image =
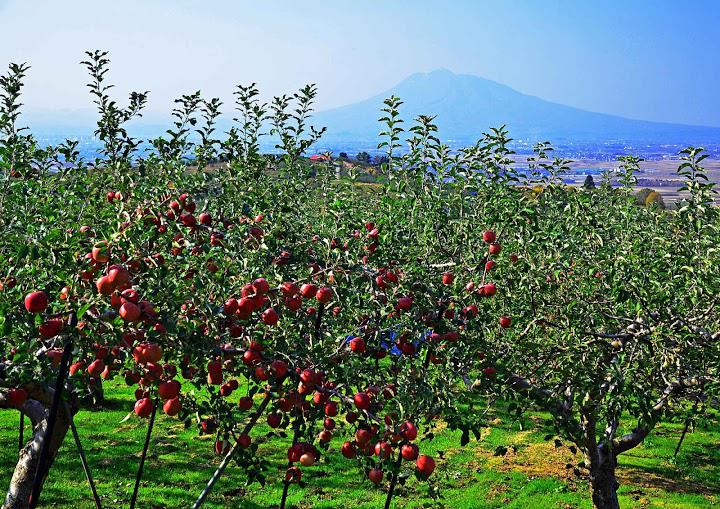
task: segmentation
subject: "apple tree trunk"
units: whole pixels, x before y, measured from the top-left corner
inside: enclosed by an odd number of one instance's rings
[[[615,462],[612,456],[608,458],[603,458],[601,463],[597,462],[594,465],[591,460],[589,477],[592,495],[593,508],[598,509],[619,509],[619,503],[617,495],[617,490],[619,486],[615,474]]]
[[[45,405],[37,401],[28,399],[21,409],[30,419],[32,426],[32,434],[30,439],[19,453],[19,458],[12,476],[2,509],[28,509],[34,481],[40,457],[48,422],[47,421],[49,410]],[[50,439],[49,455],[46,466],[46,474],[54,460],[70,426],[70,416],[66,405],[60,405],[54,429]],[[40,481],[44,483],[46,475]]]

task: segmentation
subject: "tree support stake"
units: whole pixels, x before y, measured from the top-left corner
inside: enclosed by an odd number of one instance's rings
[[[222,475],[229,464],[231,459],[235,452],[237,446],[236,442],[225,456],[196,501],[192,508],[193,509],[199,509],[202,505],[216,483]],[[269,403],[271,398],[270,393],[268,392],[257,410],[252,416],[250,420],[243,430],[243,434],[248,434]]]
[[[81,461],[84,471],[92,492],[96,508],[98,509],[102,509],[100,497],[98,495],[93,477],[92,476],[80,439],[80,438],[72,416],[70,418],[70,426]]]
[[[139,487],[142,478],[144,465],[148,450],[155,419],[157,408],[157,401],[153,406],[153,410],[150,417],[142,454],[136,476],[135,483],[130,505],[130,509],[134,509],[136,504]]]

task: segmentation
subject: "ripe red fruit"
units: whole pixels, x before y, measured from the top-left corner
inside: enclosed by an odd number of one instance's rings
[[[355,406],[360,410],[368,410],[370,406],[370,397],[365,393],[360,392],[355,395],[353,399]]]
[[[296,443],[288,448],[288,454],[287,454],[289,462],[295,462],[299,461],[300,457],[303,453],[305,449],[305,444],[300,443]]]
[[[485,271],[488,272],[496,265],[495,261],[491,260],[490,260],[486,262],[485,267]]]
[[[483,233],[483,240],[488,243],[492,243],[496,241],[496,236],[495,232],[491,230],[488,230]]]
[[[385,459],[389,457],[393,452],[392,447],[389,442],[381,441],[376,443],[374,451],[376,456],[380,457],[380,459]]]
[[[197,221],[195,217],[190,213],[185,213],[180,215],[180,221],[186,226],[192,228],[196,226],[197,225]]]
[[[265,278],[257,278],[253,283],[253,289],[257,295],[265,295],[269,290],[269,284]]]
[[[297,285],[291,282],[284,282],[281,286],[281,291],[285,297],[290,297],[299,294],[300,290]]]
[[[238,305],[237,314],[240,319],[245,319],[249,318],[252,313],[255,309],[255,303],[251,298],[243,297],[238,301]]]
[[[353,459],[356,455],[356,447],[350,441],[345,441],[341,447],[341,452],[344,457],[348,459]]]
[[[398,299],[397,306],[398,309],[401,310],[406,311],[410,309],[412,305],[413,301],[411,297],[409,297],[405,296]]]
[[[161,382],[158,386],[158,393],[161,399],[166,400],[176,398],[179,394],[181,387],[180,381],[173,380]]]
[[[310,453],[305,453],[301,455],[299,462],[304,466],[312,466],[315,464],[316,460],[315,455]]]
[[[337,416],[338,412],[337,406],[336,403],[332,402],[327,402],[325,405],[324,410],[326,416],[331,417]]]
[[[218,426],[216,421],[211,419],[206,419],[202,421],[201,422],[201,428],[203,433],[205,434],[209,434],[214,433]]]
[[[253,404],[253,399],[248,396],[244,396],[240,398],[238,402],[238,406],[241,411],[246,411],[252,408]]]
[[[442,283],[445,285],[451,285],[454,281],[454,274],[451,272],[445,272],[442,276]]]
[[[507,316],[502,316],[499,321],[501,327],[504,328],[509,328],[511,325],[511,318]]]
[[[368,429],[361,428],[356,431],[355,436],[355,440],[360,447],[366,444],[372,439],[372,435]]]
[[[277,413],[272,413],[267,416],[267,421],[268,425],[272,428],[276,428],[280,426],[282,418],[281,414]]]
[[[59,334],[63,327],[63,320],[56,318],[45,321],[39,327],[39,334],[45,338],[51,338]]]
[[[518,260],[518,255],[514,254],[513,253],[510,257],[510,259],[512,263],[516,263]]]
[[[401,454],[403,458],[407,461],[412,461],[418,459],[419,449],[416,444],[406,444],[401,447]]]
[[[121,295],[123,303],[127,301],[136,304],[140,301],[140,297],[137,291],[133,289],[127,289],[122,291]]]
[[[319,302],[323,304],[327,303],[331,301],[333,297],[332,290],[328,287],[324,287],[317,290],[316,294],[316,298]]]
[[[150,415],[154,408],[154,404],[150,398],[145,397],[138,400],[135,404],[134,408],[134,412],[140,417],[145,418]]]
[[[223,307],[223,311],[225,315],[229,316],[235,313],[238,309],[239,305],[238,306],[238,301],[234,298],[230,298],[224,303]]]
[[[332,433],[328,430],[322,430],[318,435],[318,440],[322,443],[329,443],[332,438]]]
[[[377,468],[373,468],[367,474],[370,481],[377,485],[378,484],[382,481],[383,477],[383,473],[381,469]]]
[[[262,320],[266,325],[273,326],[277,324],[279,319],[278,313],[272,308],[269,308],[263,312],[261,316]]]
[[[232,394],[233,388],[232,384],[228,383],[225,383],[220,386],[220,395],[225,398],[226,398]]]
[[[25,389],[19,388],[12,388],[7,393],[8,401],[11,407],[18,408],[24,404],[27,399],[27,393]]]
[[[433,472],[435,468],[435,462],[433,458],[426,455],[422,455],[417,458],[416,465],[420,473],[424,478],[428,478]]]
[[[208,384],[213,385],[220,385],[222,382],[222,364],[218,361],[210,361],[207,366],[208,374]]]
[[[270,367],[272,371],[277,379],[282,379],[286,377],[288,372],[288,366],[286,362],[280,359],[276,359],[271,363]]]
[[[170,416],[174,416],[178,414],[182,408],[179,398],[175,397],[164,402],[163,409],[166,415]]]
[[[302,471],[298,467],[294,466],[287,469],[285,478],[287,482],[292,483],[299,483],[302,477]]]
[[[24,302],[25,307],[28,312],[33,313],[41,313],[47,308],[48,304],[48,298],[46,294],[42,291],[36,291],[30,293],[26,295]]]
[[[107,273],[108,280],[115,288],[122,287],[126,285],[130,282],[130,275],[129,271],[120,265],[112,265],[108,270],[108,275]]]
[[[492,255],[496,255],[500,254],[501,250],[501,245],[498,243],[492,243],[489,248],[489,253]]]
[[[100,359],[96,359],[89,365],[87,370],[90,375],[95,377],[100,376],[105,369],[105,363]]]
[[[135,304],[129,301],[126,301],[121,305],[119,310],[119,314],[122,319],[127,322],[136,322],[140,319],[141,312],[140,308]]]
[[[102,295],[111,295],[115,289],[115,285],[112,284],[108,276],[101,276],[96,282],[96,287],[98,292]]]
[[[109,258],[109,249],[107,241],[101,241],[96,244],[93,248],[91,252],[91,256],[94,261],[100,263],[104,263],[108,262]]]
[[[479,289],[482,291],[482,295],[489,297],[493,296],[495,295],[497,290],[495,284],[493,283],[488,283],[484,285]]]
[[[358,353],[364,353],[366,349],[365,341],[362,338],[356,337],[350,340],[349,344],[351,351]]]
[[[81,372],[85,365],[83,361],[79,361],[74,363],[70,366],[69,371],[70,376],[74,376],[76,373]]]
[[[416,426],[412,422],[408,421],[401,426],[399,431],[401,436],[407,440],[411,441],[416,439],[418,432]]]
[[[159,345],[155,343],[143,343],[142,348],[143,356],[146,362],[152,363],[156,363],[160,361],[162,357],[162,351]]]
[[[248,434],[244,433],[243,433],[238,436],[237,441],[238,446],[243,449],[247,449],[251,444],[251,438]]]
[[[216,440],[214,448],[216,455],[225,455],[229,453],[231,449],[231,444],[226,440]]]
[[[211,226],[212,222],[212,218],[211,218],[210,214],[209,214],[205,212],[201,212],[198,217],[200,222],[200,223],[206,226]]]
[[[496,375],[496,369],[493,367],[487,367],[482,370],[484,376],[488,378],[494,378]]]
[[[300,292],[302,296],[307,299],[314,298],[317,293],[318,289],[316,285],[309,283],[301,285]]]

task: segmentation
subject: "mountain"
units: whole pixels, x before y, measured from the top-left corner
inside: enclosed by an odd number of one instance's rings
[[[351,141],[374,140],[383,127],[377,122],[384,99],[395,94],[405,103],[399,108],[407,129],[410,120],[421,114],[435,115],[441,139],[449,141],[475,140],[491,127],[507,125],[512,138],[528,140],[532,142],[545,140],[601,143],[619,141],[634,144],[720,144],[720,128],[634,120],[606,114],[592,112],[548,101],[521,93],[507,86],[473,75],[455,74],[447,70],[437,70],[432,72],[414,74],[392,88],[373,97],[356,103],[317,113],[313,121],[315,125],[328,126],[326,140]]]

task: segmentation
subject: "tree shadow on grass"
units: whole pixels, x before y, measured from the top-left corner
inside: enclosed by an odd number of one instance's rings
[[[705,480],[699,481],[682,477],[680,473],[671,468],[655,467],[641,466],[643,467],[632,466],[634,467],[620,467],[617,474],[621,485],[641,487],[651,489],[656,489],[679,494],[692,494],[709,495],[713,496],[720,495],[720,480],[714,481]]]

